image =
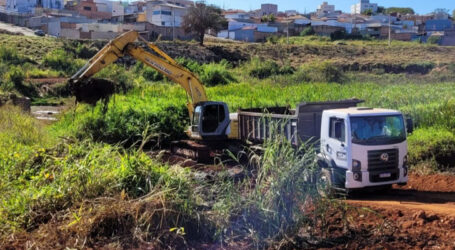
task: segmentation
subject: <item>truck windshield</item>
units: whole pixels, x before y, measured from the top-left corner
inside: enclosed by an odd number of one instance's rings
[[[394,144],[402,142],[406,140],[406,135],[405,128],[402,115],[393,115],[389,116],[380,116],[358,117],[350,117],[351,127],[351,131],[352,143],[366,145],[375,145]]]

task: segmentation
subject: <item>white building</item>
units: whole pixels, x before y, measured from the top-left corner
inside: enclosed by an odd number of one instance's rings
[[[368,10],[372,10],[373,13],[376,13],[378,9],[378,4],[374,3],[370,3],[370,1],[368,0],[360,0],[360,2],[351,6],[351,13],[354,14],[361,14],[365,11]]]
[[[285,10],[285,14],[288,18],[290,16],[294,16],[298,15],[298,11],[296,10]]]
[[[163,2],[153,1],[149,1],[146,5],[146,17],[147,21],[153,24],[158,26],[175,27],[181,27],[183,19],[187,12],[187,7],[180,3],[178,4],[180,5]]]
[[[261,4],[261,12],[262,16],[267,15],[271,15],[271,14],[276,16],[278,12],[278,5],[274,4]]]
[[[99,12],[107,12],[111,13],[113,17],[119,16],[123,16],[125,13],[123,4],[119,1],[99,0],[94,0],[95,3]]]
[[[6,4],[5,6],[6,10],[10,12],[27,13],[34,13],[34,11],[36,7],[40,7],[48,9],[63,9],[64,5],[64,4],[63,0],[6,0]]]

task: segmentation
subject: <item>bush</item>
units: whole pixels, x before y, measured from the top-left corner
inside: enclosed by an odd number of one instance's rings
[[[109,102],[107,109],[104,108],[104,104],[99,103],[94,108],[87,106],[82,106],[77,109],[76,116],[71,113],[66,114],[59,123],[55,125],[58,135],[66,135],[70,134],[75,136],[80,140],[91,138],[97,141],[123,145],[127,147],[137,143],[138,145],[143,141],[145,137],[151,136],[149,146],[161,146],[160,143],[165,144],[185,137],[184,132],[189,121],[188,113],[185,105],[183,105],[185,100],[183,96],[181,100],[175,97],[167,98],[157,98],[152,95],[152,90],[145,95],[143,89],[135,89],[124,96],[116,95]],[[147,131],[147,135],[144,135],[144,131]],[[155,85],[149,88],[155,88]]]
[[[347,35],[345,30],[338,30],[330,34],[330,37],[332,41],[338,40],[345,39]]]
[[[236,82],[236,80],[229,70],[232,66],[228,61],[224,60],[223,59],[220,63],[216,63],[204,64],[202,67],[202,72],[199,73],[200,79],[204,85],[204,86],[208,86],[223,85],[233,82]]]
[[[421,128],[414,131],[412,135],[408,137],[409,159],[410,164],[415,164],[426,161],[429,161],[434,163],[436,167],[442,170],[446,167],[455,167],[455,135],[450,131],[446,129],[434,127],[430,127],[428,128]]]
[[[73,56],[62,49],[57,49],[50,52],[44,56],[43,61],[44,65],[58,71],[62,71],[68,74],[72,74],[73,73],[78,69],[77,65],[74,64],[74,61]]]
[[[301,32],[300,31],[300,36],[307,36],[314,35],[315,33],[314,29],[310,26],[306,28]]]
[[[24,80],[25,80],[25,75],[21,67],[19,66],[11,66],[9,71],[7,72],[6,76],[6,80],[12,82],[16,87],[22,85]]]
[[[98,49],[93,47],[90,47],[85,44],[79,43],[76,48],[75,51],[75,55],[79,58],[85,59],[89,59],[93,57],[98,51]]]
[[[180,57],[175,60],[181,65],[188,69],[192,72],[198,74],[202,71],[202,66],[196,61],[188,58],[182,57]]]
[[[439,44],[439,43],[441,39],[441,37],[439,36],[431,36],[427,39],[427,43],[430,44]]]
[[[303,65],[295,74],[294,72],[293,79],[297,82],[333,82],[340,83],[345,81],[345,76],[342,70],[336,66],[329,62],[325,62],[321,63],[315,63]]]
[[[96,74],[95,73],[95,77],[99,78],[108,79],[114,82],[116,92],[118,92],[122,91],[125,93],[133,87],[133,80],[134,78],[129,71],[127,71],[123,65],[114,63],[109,65],[100,71]]]
[[[263,60],[259,58],[253,58],[252,60],[245,65],[245,67],[249,75],[260,79],[264,79],[274,75],[289,74],[294,72],[294,69],[288,65],[281,67],[275,62],[270,60]]]
[[[144,67],[144,68],[142,71],[142,75],[146,80],[151,81],[160,81],[164,79],[164,78],[163,74],[162,74],[156,70],[152,68],[148,67]]]
[[[20,66],[11,66],[9,70],[6,74],[5,76],[5,80],[6,82],[10,82],[18,92],[25,96],[32,97],[34,97],[38,95],[38,91],[34,85],[24,83],[25,78],[25,74],[23,70]]]
[[[0,61],[1,59],[4,63],[18,65],[23,63],[27,61],[26,59],[21,56],[19,56],[18,52],[13,48],[3,47],[5,46],[0,46]]]

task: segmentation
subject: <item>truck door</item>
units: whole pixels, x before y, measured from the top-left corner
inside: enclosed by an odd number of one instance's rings
[[[323,145],[323,149],[329,157],[331,161],[335,163],[337,167],[347,168],[347,161],[346,138],[346,120],[343,118],[334,117],[330,117],[328,127],[329,125],[328,137],[325,141],[325,145]]]

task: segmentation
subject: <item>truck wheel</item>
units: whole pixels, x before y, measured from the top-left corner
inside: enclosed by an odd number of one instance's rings
[[[328,198],[330,198],[334,196],[334,192],[332,186],[332,179],[331,172],[326,168],[322,168],[318,175],[318,177],[316,181],[316,185],[317,191],[321,197]]]

